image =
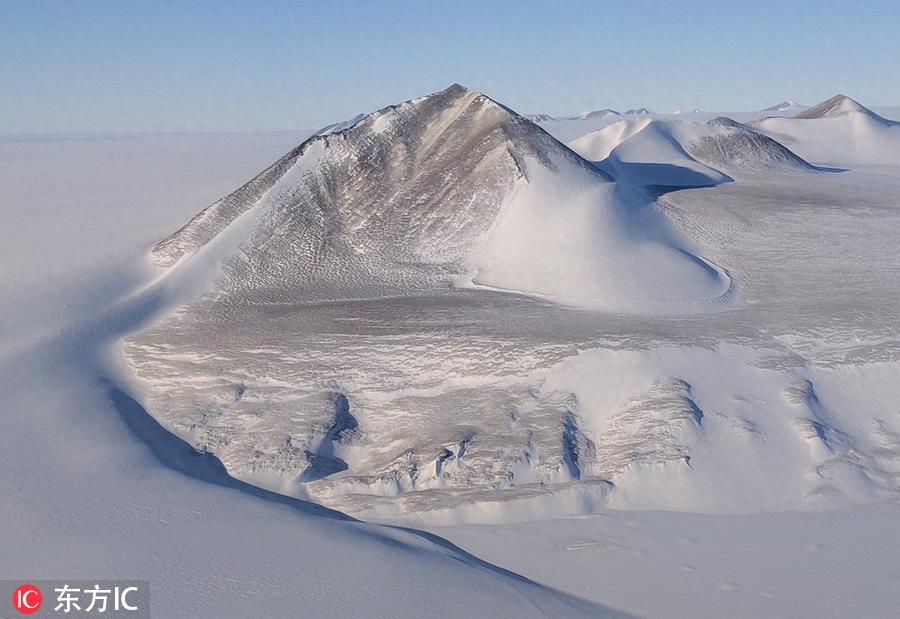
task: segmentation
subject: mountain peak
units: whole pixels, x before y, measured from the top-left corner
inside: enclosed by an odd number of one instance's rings
[[[699,308],[729,292],[731,282],[722,272],[702,266],[679,247],[677,239],[635,241],[627,231],[629,214],[640,197],[618,194],[609,176],[538,126],[490,98],[456,85],[443,91],[378,110],[339,131],[310,138],[233,193],[212,204],[154,248],[152,254],[158,266],[178,268],[174,280],[237,299],[294,302],[402,294],[458,286],[518,292],[588,309],[609,308],[643,313],[672,303]]]
[[[303,234],[317,234],[315,255],[329,254],[349,260],[348,247],[353,255],[372,254],[372,262],[382,260],[381,253],[395,255],[406,261],[435,264],[459,260],[465,244],[479,236],[519,178],[528,178],[529,171],[576,169],[598,184],[612,180],[534,124],[495,100],[455,83],[444,90],[386,107],[325,128],[307,139],[233,193],[212,204],[182,228],[153,248],[153,257],[159,266],[171,266],[214,241],[224,254],[236,259],[227,261],[234,272],[243,261],[252,280],[271,285],[262,260],[295,266],[289,238],[281,245],[273,241],[261,242],[255,231],[264,224],[274,230],[293,230],[296,221],[302,221]],[[228,243],[239,236],[237,220],[253,222],[241,242],[261,248],[259,260],[249,260]],[[408,242],[395,245],[398,233]],[[423,216],[422,205],[432,209]],[[383,229],[391,222],[391,232]]]
[[[458,83],[455,82],[442,91],[434,94],[443,95],[451,95],[453,94],[460,95],[469,93],[482,94]]]
[[[828,118],[846,115],[849,113],[862,113],[875,119],[883,121],[885,120],[858,102],[843,94],[838,94],[804,111],[797,114],[793,118],[805,119]]]

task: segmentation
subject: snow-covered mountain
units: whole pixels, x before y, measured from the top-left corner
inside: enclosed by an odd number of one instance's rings
[[[889,244],[889,229],[853,225],[861,213],[820,207],[837,194],[846,203],[880,205],[885,198],[859,179],[817,169],[756,129],[723,117],[702,124],[631,117],[566,146],[532,122],[482,94],[457,86],[378,111],[313,136],[233,193],[216,202],[154,248],[153,257],[163,270],[151,298],[179,301],[159,322],[129,337],[124,348],[148,411],[197,449],[217,455],[231,475],[277,492],[311,499],[353,514],[385,519],[502,520],[595,511],[599,506],[727,512],[834,507],[898,495],[892,472],[894,426],[879,414],[880,369],[871,369],[872,390],[846,389],[857,379],[846,360],[890,355],[879,336],[860,344],[860,332],[891,333],[894,316],[888,263],[871,252]],[[694,187],[654,200],[647,186]],[[859,243],[861,231],[878,243]]]
[[[642,108],[629,109],[624,112],[624,115],[650,115],[654,113],[647,108],[641,107]]]
[[[483,95],[455,85],[444,91],[371,113],[336,131],[333,127],[310,138],[233,193],[210,206],[152,250],[156,264],[169,270],[163,285],[195,294],[210,292],[181,313],[176,322],[202,329],[209,315],[227,317],[264,307],[405,296],[426,299],[412,303],[413,313],[444,304],[448,289],[485,295],[485,299],[521,298],[548,308],[569,306],[640,313],[716,311],[733,291],[726,272],[696,254],[696,244],[686,242],[641,192],[615,186],[603,172],[529,121]],[[301,419],[270,418],[254,431],[229,413],[207,416],[177,396],[161,408],[169,425],[201,449],[215,452],[235,475],[257,479],[261,470],[292,472],[286,481],[333,501],[356,488],[367,487],[367,494],[439,487],[479,497],[500,479],[516,477],[520,498],[538,491],[544,483],[565,485],[579,479],[594,447],[579,429],[570,394],[536,394],[527,389],[480,390],[478,397],[496,398],[497,406],[468,408],[448,424],[444,398],[420,400],[425,425],[413,436],[393,436],[397,428],[388,419],[362,418],[344,386],[290,396],[303,413]],[[157,355],[141,341],[130,349],[140,372],[149,378],[159,370]],[[273,405],[238,385],[227,388],[234,410]],[[608,484],[584,470],[585,484],[572,491],[602,497]],[[526,419],[507,428],[508,405],[531,411]],[[493,355],[454,362],[481,364]],[[262,483],[279,489],[281,483],[262,476]],[[259,350],[271,335],[256,334]],[[228,336],[237,343],[249,332]],[[361,453],[353,447],[372,441]]]
[[[805,107],[801,104],[793,100],[788,99],[779,103],[762,109],[761,112],[778,112],[796,110]]]
[[[574,150],[589,160],[598,162],[599,166],[615,178],[647,186],[684,187],[708,186],[732,180],[732,176],[755,174],[774,171],[814,171],[813,167],[780,144],[745,125],[724,117],[720,117],[705,123],[699,123],[671,120],[666,121],[646,118],[620,121],[601,130],[590,133],[570,143]]]
[[[755,127],[788,146],[810,161],[828,164],[900,165],[900,123],[886,119],[847,96],[838,94],[789,118],[772,117],[764,118],[753,123]]]
[[[455,85],[442,92],[377,111],[344,128],[315,135],[232,194],[210,206],[152,250],[156,263],[167,267],[186,260],[186,272],[204,271],[215,289],[285,300],[371,295],[452,285],[519,291],[573,305],[647,311],[655,304],[700,304],[716,299],[729,287],[720,274],[697,265],[660,218],[647,209],[637,230],[630,212],[638,198],[616,191],[605,174],[529,121],[483,95]]]
[[[27,574],[80,573],[88,564],[149,581],[179,583],[153,599],[157,616],[339,616],[359,607],[384,616],[405,616],[411,608],[438,607],[466,592],[458,612],[497,616],[601,616],[603,608],[586,607],[547,586],[644,616],[893,616],[898,555],[896,485],[899,425],[890,403],[900,401],[897,299],[897,168],[810,174],[772,172],[710,187],[670,192],[653,205],[735,277],[737,293],[723,312],[693,316],[586,312],[507,293],[453,289],[419,298],[347,299],[325,303],[251,303],[226,293],[174,308],[147,271],[142,251],[221,193],[228,193],[305,136],[264,134],[68,140],[0,140],[4,262],[0,314],[2,381],[0,508],[13,533],[3,540],[5,579]],[[447,539],[329,517],[328,512],[230,480],[211,454],[224,458],[228,472],[281,492],[345,506],[354,513],[398,520],[501,522],[505,524],[427,528]],[[158,443],[144,434],[156,424],[140,410],[117,411],[108,395],[112,381],[205,455],[157,429]],[[330,456],[349,467],[314,481],[299,481],[313,459],[323,472]],[[553,482],[550,454],[566,443],[570,452]],[[825,513],[814,510],[882,499],[888,501]],[[135,300],[154,322],[134,322]],[[159,281],[165,291],[186,262]],[[599,129],[586,121],[570,121],[582,133]],[[779,511],[775,513],[722,515],[722,511]]]
[[[610,116],[618,116],[621,114],[617,111],[609,108],[603,108],[605,109],[584,112],[581,114],[572,118],[585,119],[593,119],[604,118]]]
[[[805,119],[830,118],[839,117],[851,114],[861,114],[875,121],[887,124],[887,121],[856,101],[842,94],[838,94],[811,107],[795,115],[794,118]]]

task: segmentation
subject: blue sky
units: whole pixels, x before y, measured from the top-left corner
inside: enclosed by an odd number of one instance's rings
[[[623,108],[645,106],[658,111],[698,107],[713,111],[757,109],[791,97],[809,105],[840,91],[868,105],[900,105],[900,2],[874,0],[866,2],[695,2],[688,0],[673,2],[436,2],[126,1],[0,1],[0,133],[245,130],[314,128],[459,82],[482,91],[521,112],[571,113],[604,107]]]

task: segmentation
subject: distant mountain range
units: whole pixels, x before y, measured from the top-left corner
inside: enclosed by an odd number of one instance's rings
[[[766,107],[760,111],[767,112],[775,112],[788,110],[797,109],[805,107],[795,101],[791,100],[786,100],[772,106]]]

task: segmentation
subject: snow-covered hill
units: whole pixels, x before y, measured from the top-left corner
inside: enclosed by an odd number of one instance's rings
[[[893,166],[900,165],[900,124],[884,118],[852,99],[843,95],[836,95],[789,118],[775,117],[764,118],[753,123],[756,128],[786,145],[811,162],[835,165],[846,165]]]
[[[586,158],[596,162],[615,179],[646,186],[679,187],[696,187],[713,185],[732,180],[733,176],[745,176],[775,171],[786,172],[804,172],[815,171],[813,167],[780,144],[745,125],[721,116],[704,124],[671,120],[665,121],[646,118],[622,121],[577,139],[570,143],[571,148]]]

